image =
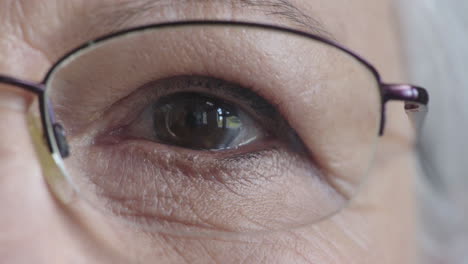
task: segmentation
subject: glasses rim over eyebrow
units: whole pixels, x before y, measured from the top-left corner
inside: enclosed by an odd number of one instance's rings
[[[398,84],[384,83],[377,69],[368,61],[353,51],[342,45],[334,41],[316,34],[281,26],[261,23],[221,20],[190,20],[186,21],[182,21],[144,25],[120,31],[102,36],[79,46],[62,56],[49,70],[42,82],[38,83],[31,82],[0,74],[0,84],[6,84],[21,88],[34,93],[39,96],[39,99],[41,119],[48,148],[52,155],[57,154],[64,158],[70,155],[67,142],[63,128],[59,123],[55,123],[52,110],[47,104],[45,98],[45,92],[48,81],[56,68],[66,60],[72,56],[97,44],[132,33],[148,30],[195,25],[228,26],[247,27],[279,31],[305,37],[331,46],[351,56],[368,69],[374,76],[378,86],[381,97],[381,116],[379,136],[382,136],[384,132],[386,116],[385,109],[386,103],[390,101],[403,101],[405,104],[405,110],[410,116],[416,128],[419,129],[425,117],[429,100],[428,92],[424,88],[409,84]]]

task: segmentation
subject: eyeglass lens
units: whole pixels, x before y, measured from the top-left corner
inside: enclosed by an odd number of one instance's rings
[[[381,99],[377,81],[372,72],[349,54],[321,41],[289,32],[258,27],[206,25],[187,25],[175,27],[152,28],[129,33],[100,42],[79,51],[62,62],[51,74],[47,84],[46,98],[55,115],[55,120],[63,125],[70,147],[70,156],[63,160],[66,172],[80,195],[95,207],[151,228],[184,224],[204,230],[216,229],[239,232],[247,232],[288,228],[313,223],[336,212],[348,203],[370,168],[379,131],[381,111]]]

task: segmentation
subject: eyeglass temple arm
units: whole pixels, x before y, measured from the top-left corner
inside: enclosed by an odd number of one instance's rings
[[[43,94],[44,90],[44,86],[41,84],[39,84],[22,80],[13,77],[2,75],[0,73],[0,84],[6,84],[18,87],[36,94],[39,95]]]
[[[428,110],[429,96],[427,91],[423,88],[411,85],[405,84],[381,84],[381,87],[384,105],[389,101],[404,101],[405,105],[405,109],[412,123],[414,128],[419,132],[423,124]]]

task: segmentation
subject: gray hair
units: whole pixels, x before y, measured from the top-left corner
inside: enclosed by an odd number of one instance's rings
[[[427,88],[431,95],[430,109],[418,148],[421,162],[422,174],[418,183],[418,193],[421,203],[420,217],[422,222],[421,229],[421,242],[424,258],[422,263],[468,263],[468,172],[468,102],[468,0],[400,0],[399,5],[399,15],[402,22],[402,29],[410,80]]]

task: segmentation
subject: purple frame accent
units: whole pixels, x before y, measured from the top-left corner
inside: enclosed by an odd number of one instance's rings
[[[420,129],[427,113],[427,106],[429,102],[429,97],[428,93],[425,89],[420,87],[407,84],[389,84],[381,83],[380,85],[382,93],[382,102],[384,107],[383,109],[382,120],[381,124],[380,135],[383,135],[384,127],[386,118],[385,111],[385,106],[387,102],[392,101],[403,101],[405,104],[405,109],[415,123],[414,125],[416,129]]]
[[[424,88],[406,84],[382,84],[383,98],[384,102],[392,100],[396,100],[405,101],[409,103],[411,102],[417,105],[427,105],[429,101],[429,96],[427,92]],[[416,108],[419,106],[415,106]]]
[[[228,26],[251,27],[280,31],[297,35],[312,39],[329,45],[348,54],[359,62],[371,72],[375,78],[378,89],[381,96],[381,120],[379,136],[383,135],[385,124],[385,106],[388,101],[405,101],[405,108],[408,113],[421,113],[422,117],[418,119],[423,120],[426,112],[429,97],[427,91],[423,88],[407,84],[386,84],[382,82],[379,74],[375,67],[356,53],[345,47],[329,39],[313,34],[297,30],[274,25],[263,24],[250,22],[244,22],[221,20],[191,20],[186,21],[152,24],[131,28],[103,36],[80,46],[67,53],[52,66],[41,83],[35,83],[22,80],[0,74],[0,84],[3,83],[18,87],[39,95],[41,118],[48,146],[53,155],[52,142],[58,142],[57,136],[55,131],[51,131],[47,125],[47,116],[52,124],[50,127],[55,127],[53,111],[47,104],[45,96],[45,90],[48,82],[55,69],[71,56],[78,52],[91,47],[96,44],[133,32],[162,28],[195,25]]]

